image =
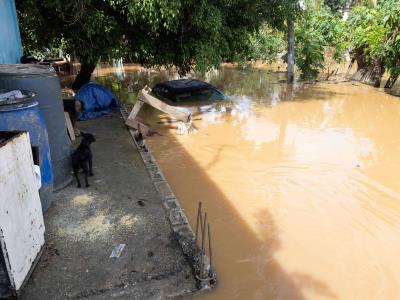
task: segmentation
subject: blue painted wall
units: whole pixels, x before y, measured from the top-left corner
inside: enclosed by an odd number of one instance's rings
[[[16,13],[16,9],[14,0],[0,0],[0,64],[8,64],[19,63],[22,55],[22,49],[18,21]]]

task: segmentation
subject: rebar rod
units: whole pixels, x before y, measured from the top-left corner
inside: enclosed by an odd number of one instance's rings
[[[210,267],[210,272],[212,272],[212,253],[211,236],[211,227],[209,223],[208,225],[208,241],[209,251]]]
[[[202,253],[204,256],[205,252],[205,244],[206,228],[207,216],[207,212],[204,213],[204,218],[203,222],[204,222],[202,225],[202,240],[201,247]]]
[[[198,231],[199,221],[201,221],[201,212],[202,204],[201,200],[198,204],[198,208],[196,222],[196,228],[195,241],[195,245],[197,245],[198,239]]]
[[[205,236],[206,232],[205,231],[205,227],[207,219],[207,212],[205,212],[204,215],[204,224],[202,221],[201,226],[202,238],[200,256],[201,254],[200,269],[200,278],[205,279],[203,278],[204,268],[204,261],[205,253],[204,248]]]

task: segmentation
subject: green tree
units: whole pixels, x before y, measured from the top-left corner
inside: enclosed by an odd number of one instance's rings
[[[386,33],[386,51],[384,55],[384,62],[387,69],[390,75],[389,79],[385,86],[387,88],[391,88],[395,83],[400,74],[400,0],[386,0],[379,4],[379,8],[381,13],[383,17],[383,25],[387,28]]]
[[[277,25],[279,17],[270,9],[279,14],[281,7],[278,0],[237,0],[233,1],[221,0],[214,1],[174,0],[74,0],[68,1],[56,0],[16,0],[24,49],[28,51],[39,50],[43,47],[58,47],[62,44],[65,52],[76,55],[82,63],[82,69],[76,80],[85,82],[99,59],[105,60],[122,57],[150,66],[176,66],[181,75],[193,69],[204,71],[212,67],[218,67],[221,62],[233,60],[250,50],[248,45],[251,34],[267,21]],[[277,9],[273,7],[278,2]]]
[[[283,34],[282,32],[276,29],[271,27],[269,24],[265,23],[259,29],[254,32],[250,34],[248,48],[245,53],[242,53],[243,56],[238,57],[237,60],[241,60],[245,62],[250,61],[254,61],[259,60],[270,63],[274,61],[278,58],[279,53],[281,53],[286,45]]]
[[[288,66],[287,69],[287,83],[293,83],[294,79],[295,53],[295,39],[294,34],[295,26],[295,22],[298,18],[302,16],[303,12],[302,5],[303,1],[287,0],[271,0],[270,6],[268,10],[269,14],[268,17],[269,22],[273,27],[286,33],[287,37],[287,53],[285,57]]]
[[[328,50],[332,51],[334,60],[340,61],[348,44],[346,41],[346,25],[339,15],[334,14],[322,4],[316,7],[310,5],[305,12],[302,18],[299,19],[295,34],[297,43],[296,46],[296,65],[300,70],[302,79],[308,79],[317,77],[321,69],[323,69],[326,61],[326,54]]]
[[[400,72],[400,38],[399,34],[400,22],[400,0],[387,0],[378,2],[375,7],[370,5],[357,5],[352,10],[347,24],[353,29],[349,35],[351,43],[353,47],[352,56],[357,61],[358,69],[353,78],[371,84],[375,86],[379,86],[383,74],[387,69],[390,74],[390,79],[386,86],[390,88],[395,82]]]
[[[333,12],[335,13],[339,13],[343,11],[350,3],[348,3],[353,1],[345,0],[324,0],[324,4]]]

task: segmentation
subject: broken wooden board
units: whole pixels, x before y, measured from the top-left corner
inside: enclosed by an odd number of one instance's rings
[[[156,108],[161,111],[166,113],[170,115],[175,119],[186,123],[190,121],[191,117],[191,114],[189,110],[181,107],[179,108],[171,106],[151,95],[149,93],[148,89],[143,89],[139,92],[138,97],[138,99],[143,102],[148,104]]]
[[[150,94],[150,89],[146,87],[140,91],[138,95],[138,99],[133,108],[129,116],[126,120],[125,124],[130,127],[137,130],[143,130],[142,133],[143,134],[150,131],[150,125],[149,125],[142,121],[138,120],[138,114],[140,110],[145,103],[171,116],[175,119],[182,122],[186,123],[190,123],[191,119],[191,114],[189,110],[184,108],[180,108],[174,107],[158,99]]]
[[[137,117],[138,114],[140,110],[144,104],[139,98],[133,107],[131,112],[126,120],[126,125],[130,126],[136,129],[139,129],[132,126],[128,123],[134,121]],[[134,124],[133,122],[132,124]]]
[[[146,123],[140,121],[136,119],[127,119],[126,124],[128,126],[132,128],[137,130],[145,136],[149,136],[152,131],[151,131],[150,127],[151,126]]]

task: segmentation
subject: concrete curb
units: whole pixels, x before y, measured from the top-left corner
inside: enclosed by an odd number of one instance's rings
[[[215,270],[211,269],[209,257],[205,256],[203,262],[203,268],[210,269],[213,276],[212,280],[208,281],[200,280],[197,274],[200,274],[202,259],[201,249],[195,244],[195,235],[182,208],[181,207],[179,201],[174,194],[155,158],[146,144],[144,142],[144,146],[138,144],[135,138],[135,130],[128,128],[133,140],[154,185],[162,200],[163,205],[166,210],[169,222],[180,246],[192,269],[197,282],[197,290],[189,291],[181,295],[174,295],[170,298],[177,298],[192,295],[197,295],[212,291],[217,282]],[[128,108],[124,105],[122,105],[120,111],[125,121],[129,115]]]

